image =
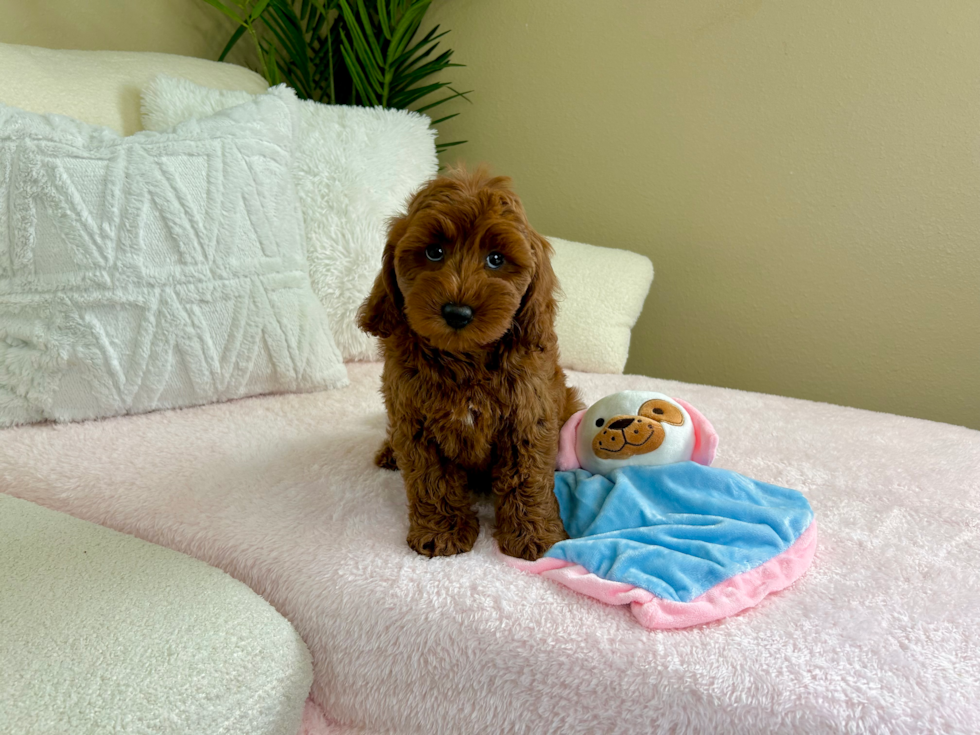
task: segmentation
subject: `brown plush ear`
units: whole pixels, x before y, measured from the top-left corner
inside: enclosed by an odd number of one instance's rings
[[[556,342],[554,330],[554,318],[556,311],[556,292],[558,288],[558,282],[551,264],[552,247],[548,241],[528,226],[528,238],[535,253],[536,262],[534,276],[523,297],[521,306],[515,317],[518,340],[526,345],[544,348]]]
[[[659,422],[666,423],[677,426],[683,425],[684,421],[683,415],[680,409],[670,402],[658,399],[651,399],[643,404],[639,410],[638,415]]]
[[[403,217],[393,221],[389,228],[389,232],[382,260],[382,266],[369,295],[358,310],[357,321],[360,329],[379,338],[391,337],[397,327],[403,320],[403,298],[397,284],[394,260],[395,247],[407,228],[407,218]]]

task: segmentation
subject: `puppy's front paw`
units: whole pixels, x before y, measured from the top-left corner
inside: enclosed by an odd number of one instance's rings
[[[463,522],[451,530],[447,531],[436,531],[412,528],[409,533],[407,540],[410,547],[419,554],[427,557],[442,556],[449,556],[470,551],[475,543],[479,533],[478,521],[472,522]]]
[[[556,543],[569,537],[560,523],[540,526],[525,526],[505,531],[500,531],[496,536],[500,550],[506,555],[532,561],[539,559]]]

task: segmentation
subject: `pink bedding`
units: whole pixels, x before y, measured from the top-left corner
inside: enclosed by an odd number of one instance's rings
[[[814,521],[789,549],[757,567],[732,577],[685,603],[659,598],[641,587],[598,577],[579,564],[547,556],[532,562],[500,554],[503,561],[517,569],[546,577],[571,589],[611,605],[626,605],[640,624],[651,629],[680,629],[715,621],[741,612],[756,605],[768,595],[784,590],[795,582],[811,564],[816,550],[817,528]]]
[[[450,559],[423,559],[404,545],[407,521],[400,475],[376,469],[370,461],[384,430],[377,364],[354,365],[349,388],[317,394],[266,397],[201,408],[73,425],[24,427],[0,432],[0,490],[178,549],[224,569],[267,597],[296,626],[314,655],[313,701],[334,720],[357,730],[409,733],[534,732],[974,732],[980,710],[980,431],[784,398],[628,376],[570,375],[589,401],[624,388],[658,390],[691,402],[709,416],[722,439],[715,465],[804,492],[820,521],[820,543],[811,569],[797,584],[737,617],[686,631],[650,631],[640,626],[625,608],[608,606],[508,566],[498,558],[485,527],[473,553]]]

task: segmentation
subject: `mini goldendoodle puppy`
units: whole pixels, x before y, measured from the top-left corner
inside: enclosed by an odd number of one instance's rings
[[[473,491],[492,491],[497,525],[494,535],[504,554],[534,560],[566,536],[553,489],[560,426],[582,406],[558,364],[558,349],[554,328],[556,279],[550,263],[551,245],[529,225],[521,203],[504,177],[491,178],[482,170],[472,175],[458,170],[432,181],[412,198],[407,213],[391,222],[380,274],[359,313],[359,327],[381,339],[384,362],[382,389],[388,413],[388,439],[375,458],[378,466],[402,469],[411,517],[407,543],[421,555],[438,556],[470,551],[478,535],[479,523],[473,504]]]

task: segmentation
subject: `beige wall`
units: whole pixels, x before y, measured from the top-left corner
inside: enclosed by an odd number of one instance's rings
[[[153,51],[216,59],[234,29],[232,22],[201,0],[0,0],[0,42],[40,46],[48,48],[142,51]]]
[[[583,0],[436,0],[427,22],[442,23],[464,69],[453,70],[454,82],[476,91],[460,117],[444,126],[445,139],[470,139],[446,160],[486,161],[514,178],[534,223],[543,233],[646,253],[653,261],[657,278],[633,338],[629,372],[808,398],[980,427],[980,4],[974,0],[782,0],[649,0],[590,2]]]
[[[454,70],[454,81],[477,90],[460,117],[444,126],[444,139],[469,138],[458,154],[471,163],[484,161],[513,176],[536,226],[547,234],[641,251],[653,259],[658,274],[634,338],[629,370],[664,377],[805,397],[980,427],[980,4],[974,0],[781,0],[602,0],[436,0],[427,22],[442,22],[465,69]],[[60,47],[157,50],[215,58],[228,34],[221,18],[200,0],[0,0],[0,41]]]

